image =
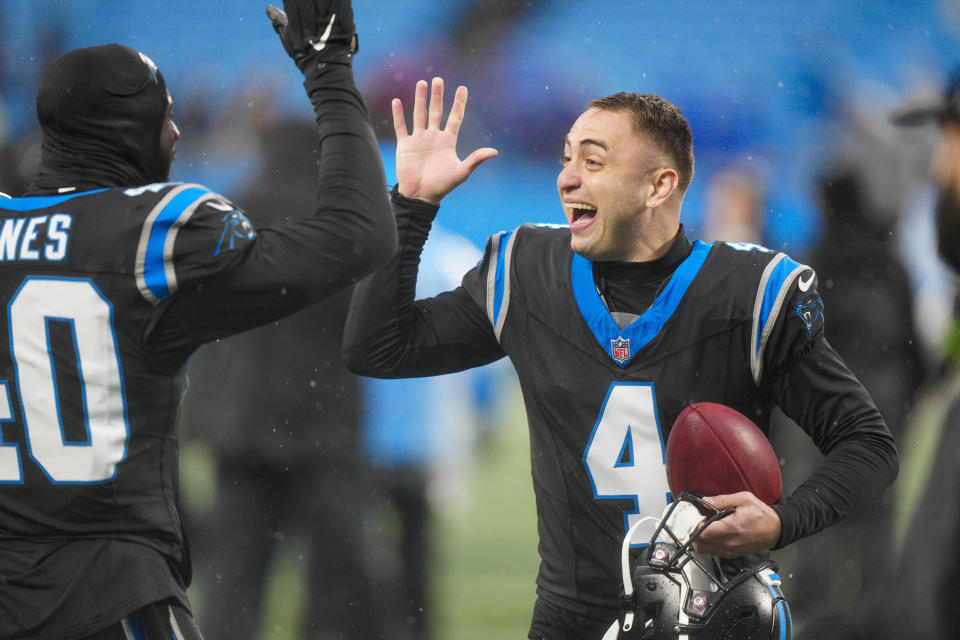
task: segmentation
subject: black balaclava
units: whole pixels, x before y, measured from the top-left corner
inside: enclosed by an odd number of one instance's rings
[[[149,58],[133,49],[117,43],[73,50],[56,59],[45,72],[37,97],[37,115],[43,134],[39,169],[28,189],[29,194],[49,193],[73,186],[77,191],[103,187],[129,187],[169,180],[170,157],[161,148],[160,139],[169,99],[163,76]]]

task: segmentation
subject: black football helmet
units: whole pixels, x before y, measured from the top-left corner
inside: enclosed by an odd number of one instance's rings
[[[636,558],[630,571],[629,549],[632,531],[625,537],[622,557],[624,578],[621,594],[619,619],[602,640],[791,640],[792,628],[789,608],[780,588],[781,580],[772,561],[763,562],[728,578],[724,574],[715,558],[694,551],[691,546],[705,526],[730,514],[730,509],[719,510],[694,494],[683,493],[665,511],[646,549]],[[673,516],[678,508],[687,510],[685,526],[675,522],[683,518]],[[681,505],[692,505],[700,513],[696,513]],[[695,527],[701,520],[705,525]]]

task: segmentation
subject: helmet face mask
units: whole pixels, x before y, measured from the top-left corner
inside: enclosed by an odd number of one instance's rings
[[[780,580],[773,562],[767,560],[728,579],[715,558],[694,551],[692,545],[706,526],[733,513],[730,509],[719,510],[694,494],[683,493],[666,509],[648,545],[633,562],[631,572],[625,564],[617,634],[606,637],[627,640],[745,640],[790,639],[791,631],[789,609],[780,589]],[[631,534],[627,534],[624,544],[625,551],[629,545]],[[696,522],[696,528],[682,522]]]

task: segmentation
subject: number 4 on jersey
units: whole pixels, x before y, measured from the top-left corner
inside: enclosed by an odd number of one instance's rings
[[[583,459],[597,499],[632,500],[636,508],[624,510],[624,533],[641,517],[659,515],[669,501],[669,491],[666,474],[664,442],[658,419],[653,385],[648,383],[615,382],[610,386],[585,451]],[[647,528],[641,526],[634,536],[636,541],[649,541],[656,523],[651,522]]]

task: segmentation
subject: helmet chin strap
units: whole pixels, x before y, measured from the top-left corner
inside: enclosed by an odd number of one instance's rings
[[[655,516],[647,516],[636,521],[629,529],[622,544],[621,559],[622,574],[624,589],[624,593],[626,597],[632,596],[634,589],[630,572],[629,552],[632,539],[637,529],[645,523],[651,521],[659,521]],[[625,613],[623,628],[623,632],[629,632],[632,628],[635,615],[635,611],[631,610]],[[614,631],[612,638],[616,638],[616,630],[618,626],[618,621],[614,621],[613,625],[610,629]],[[609,629],[603,640],[607,640],[610,635]]]
[[[636,531],[644,524],[651,521],[659,523],[669,516],[666,525],[674,532],[680,545],[686,544],[703,518],[696,506],[687,502],[681,502],[675,505],[668,505],[659,519],[653,516],[647,516],[636,521],[629,529],[622,544],[621,553],[621,566],[625,597],[633,596],[634,588],[631,575],[629,555],[631,542]],[[629,632],[634,626],[635,612],[631,610],[625,613],[622,628],[623,632]],[[619,621],[615,621],[605,634],[602,640],[615,640],[618,635]],[[686,584],[681,584],[680,602],[685,602],[687,588]],[[685,624],[690,620],[682,609],[679,613],[679,622]],[[678,640],[686,640],[687,634],[678,636]]]

